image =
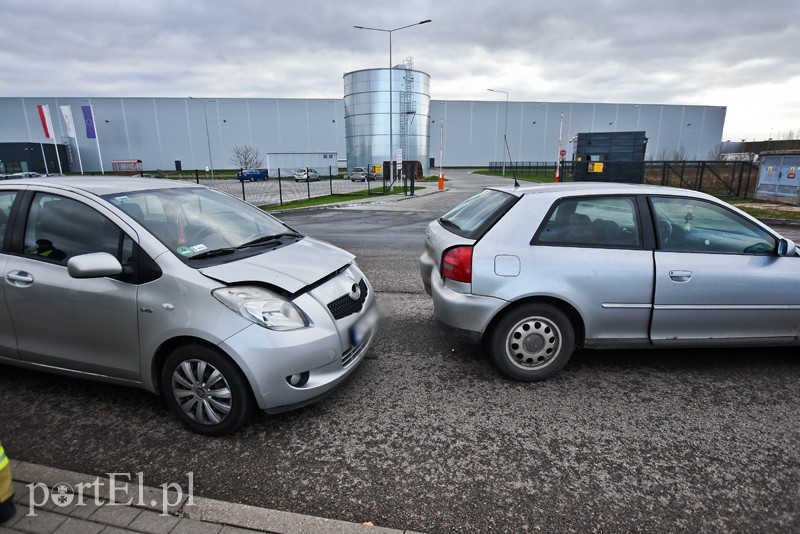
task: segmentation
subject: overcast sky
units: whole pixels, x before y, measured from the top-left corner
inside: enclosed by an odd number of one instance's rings
[[[486,91],[487,87],[508,91],[512,101],[635,103],[728,106],[723,140],[777,138],[791,130],[800,138],[800,0],[558,0],[554,1],[414,0],[391,2],[380,0],[0,0],[0,96],[90,96],[343,98],[342,74],[356,70],[389,66],[388,33],[354,29],[354,25],[391,29],[431,18],[433,22],[392,33],[394,64],[411,55],[416,69],[430,73],[432,99],[494,100],[504,96]]]

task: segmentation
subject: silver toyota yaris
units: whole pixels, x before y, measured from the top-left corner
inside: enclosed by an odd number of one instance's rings
[[[0,184],[0,364],[9,364],[134,386],[161,393],[180,420],[197,433],[227,435],[242,425],[256,407],[272,414],[306,405],[325,397],[358,367],[375,336],[377,319],[374,291],[349,252],[300,234],[253,206],[203,187],[171,181],[109,176],[12,180]]]
[[[562,369],[576,347],[603,348],[683,347],[800,344],[800,261],[795,244],[743,212],[711,196],[693,191],[654,186],[592,183],[559,184],[486,189],[428,225],[420,265],[422,280],[432,298],[436,318],[465,340],[486,343],[497,367],[510,378],[532,381],[547,378]]]

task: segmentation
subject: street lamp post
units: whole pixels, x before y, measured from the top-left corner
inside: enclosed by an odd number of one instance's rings
[[[505,110],[504,133],[503,159],[502,175],[505,176],[505,168],[506,170],[505,160],[507,144],[507,126],[508,108],[508,104],[509,92],[501,90],[491,89],[486,89],[491,92],[504,93],[506,96]]]
[[[206,102],[205,100],[199,99],[189,96],[188,98],[202,103],[204,112],[205,126],[207,136],[207,140],[211,178],[214,179],[214,172],[209,132],[207,115]]]
[[[390,154],[389,158],[390,164],[390,183],[393,183],[392,178],[394,174],[394,158],[393,133],[393,107],[392,102],[393,96],[392,77],[393,79],[392,66],[392,33],[396,31],[423,24],[430,23],[430,19],[412,24],[392,29],[375,28],[371,27],[353,26],[357,29],[377,31],[384,32],[389,34],[389,68],[388,72],[389,80],[389,128]]]

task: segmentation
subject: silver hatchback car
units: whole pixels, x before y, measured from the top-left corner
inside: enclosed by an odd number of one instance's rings
[[[295,182],[305,181],[306,182],[315,181],[319,181],[320,177],[319,172],[311,168],[305,167],[296,169],[294,175]]]
[[[179,419],[196,433],[224,436],[241,426],[256,407],[273,414],[306,405],[326,396],[349,377],[362,361],[376,333],[376,294],[350,254],[329,244],[299,234],[262,210],[208,188],[166,180],[107,176],[94,178],[52,178],[2,182],[0,195],[0,364],[8,364],[139,387],[162,394]]]
[[[486,343],[497,366],[507,377],[529,381],[545,379],[564,367],[576,347],[597,348],[681,347],[800,344],[800,261],[794,244],[749,215],[707,194],[657,186],[576,183],[486,189],[428,225],[419,267],[426,291],[432,295],[435,317],[465,340]]]

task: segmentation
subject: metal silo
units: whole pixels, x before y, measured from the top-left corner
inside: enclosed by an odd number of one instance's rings
[[[355,166],[371,167],[393,159],[398,149],[402,149],[403,159],[420,161],[425,175],[429,174],[430,75],[414,69],[410,58],[403,63],[392,68],[360,70],[344,74],[345,131],[348,173]],[[391,110],[389,105],[390,73],[392,99]],[[391,111],[391,128],[389,119]]]

